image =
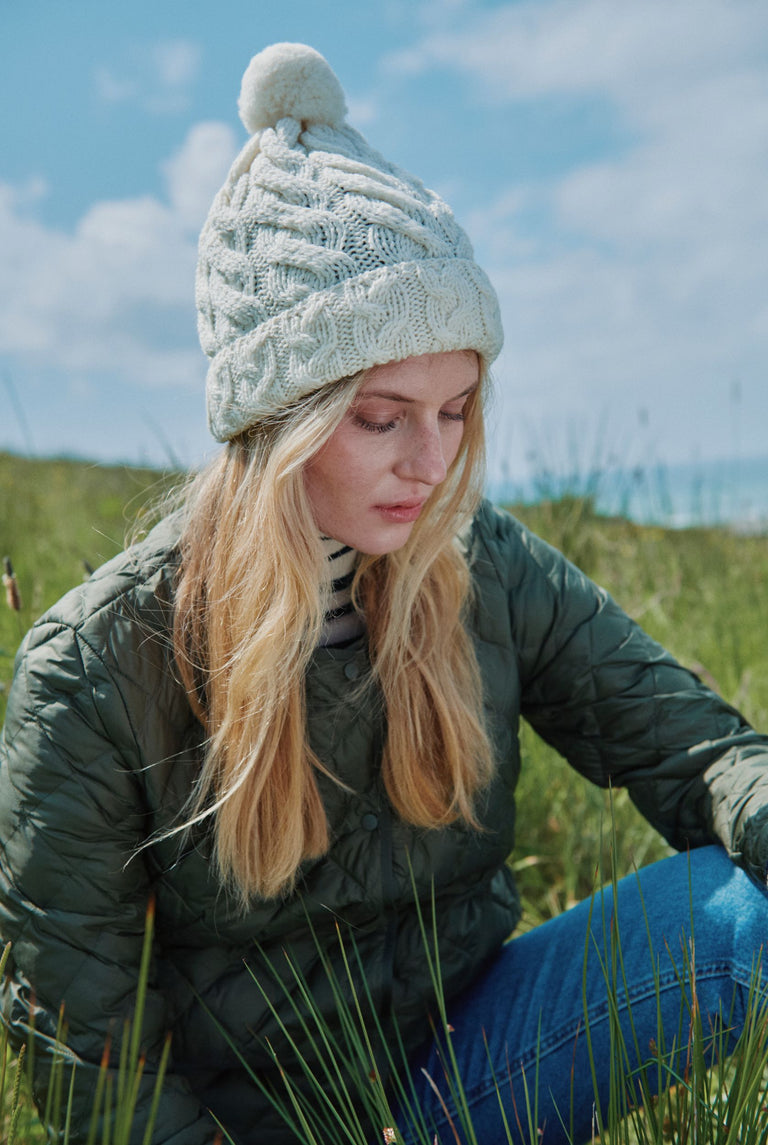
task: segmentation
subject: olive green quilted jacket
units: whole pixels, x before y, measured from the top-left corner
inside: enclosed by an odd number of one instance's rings
[[[163,522],[144,542],[114,559],[35,624],[20,652],[5,725],[0,774],[0,935],[13,943],[6,1017],[20,1043],[34,1007],[41,1092],[60,1003],[65,1002],[69,1044],[77,1056],[74,1142],[85,1138],[99,1059],[108,1030],[117,1036],[132,1007],[147,903],[155,895],[157,923],[143,1040],[148,1060],[138,1100],[139,1124],[145,1119],[164,1035],[173,1030],[172,1053],[153,1142],[199,1145],[213,1141],[212,1109],[243,1145],[268,1145],[293,1140],[243,1069],[238,1053],[262,1079],[272,1076],[265,1038],[284,1056],[285,1040],[263,996],[269,996],[302,1046],[306,1043],[274,974],[296,993],[283,953],[287,949],[329,1016],[334,1009],[316,943],[337,963],[336,923],[360,950],[374,1005],[386,1023],[395,1015],[407,1046],[423,1040],[431,991],[414,904],[414,889],[426,906],[434,883],[441,959],[447,996],[468,983],[514,928],[519,912],[512,876],[505,864],[516,831],[514,793],[519,771],[518,722],[521,714],[585,776],[599,785],[626,785],[639,808],[676,848],[718,840],[760,878],[768,861],[768,741],[635,626],[600,588],[506,514],[483,505],[467,539],[477,593],[468,619],[484,680],[486,713],[499,765],[482,807],[483,833],[456,826],[434,831],[418,830],[397,820],[383,792],[379,764],[385,727],[375,694],[356,699],[353,686],[369,671],[365,640],[340,649],[317,649],[306,682],[310,743],[344,788],[319,775],[332,833],[330,853],[303,868],[298,893],[286,900],[257,901],[245,915],[215,883],[205,831],[184,846],[170,839],[135,854],[138,844],[175,821],[197,771],[202,733],[174,673],[169,637],[175,557],[173,520]]]

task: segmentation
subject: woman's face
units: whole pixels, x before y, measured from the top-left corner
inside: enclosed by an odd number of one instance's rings
[[[475,351],[450,351],[411,358],[374,367],[341,424],[305,469],[306,487],[315,520],[321,533],[370,555],[381,555],[403,546],[430,493],[443,481],[458,452],[464,429],[464,408],[469,395],[479,384],[479,360]]]

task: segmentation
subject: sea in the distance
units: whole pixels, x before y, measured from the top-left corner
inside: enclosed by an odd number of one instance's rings
[[[523,480],[489,482],[488,495],[498,503],[527,503],[568,495],[591,496],[599,512],[610,515],[620,515],[641,523],[654,523],[677,527],[697,525],[724,525],[743,530],[768,532],[768,456],[756,458],[718,459],[670,465],[658,464],[630,468],[608,467],[583,473],[535,475]]]

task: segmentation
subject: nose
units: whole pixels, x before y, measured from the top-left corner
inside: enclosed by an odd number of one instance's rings
[[[397,464],[396,470],[397,476],[429,486],[436,486],[445,480],[448,467],[444,450],[444,444],[438,427],[430,428],[424,427],[418,431],[408,435],[408,440]]]

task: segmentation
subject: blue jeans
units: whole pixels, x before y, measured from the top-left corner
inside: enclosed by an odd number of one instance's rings
[[[690,1017],[681,1011],[680,981],[694,923],[696,988],[705,1028],[722,1013],[734,1040],[742,1023],[753,968],[768,934],[768,896],[715,845],[662,860],[619,882],[617,911],[609,889],[507,944],[485,973],[447,1007],[451,1038],[478,1141],[486,1145],[506,1142],[494,1076],[497,1080],[514,1140],[529,1141],[525,1091],[533,1108],[538,1064],[538,1124],[543,1145],[588,1141],[593,1130],[596,1099],[605,1113],[608,1102],[611,1050],[608,996],[603,968],[611,975],[610,930],[618,924],[627,991],[619,970],[618,995],[621,1027],[633,1067],[650,1058],[656,1046],[683,1046],[683,1061]],[[449,1116],[463,1141],[461,1123],[447,1091],[439,1050],[435,1044],[424,1047],[411,1062],[417,1100],[440,1145],[456,1142]],[[584,1021],[589,1025],[600,1098],[593,1085]],[[447,1105],[447,1114],[422,1070],[434,1081]],[[404,1117],[400,1123],[408,1144],[416,1140]]]

